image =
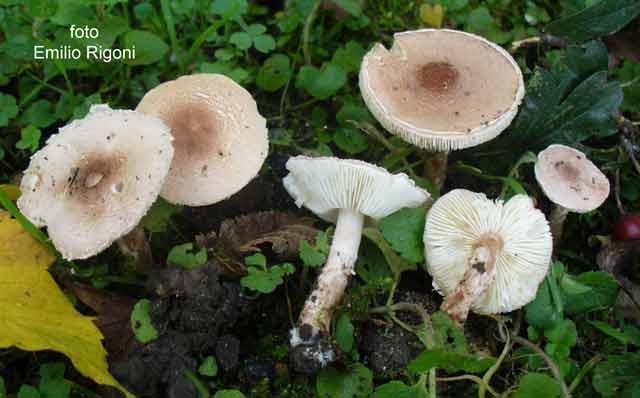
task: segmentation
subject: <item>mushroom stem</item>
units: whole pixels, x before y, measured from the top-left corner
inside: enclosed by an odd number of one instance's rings
[[[448,152],[434,152],[424,151],[423,154],[424,163],[423,176],[427,179],[432,182],[435,187],[439,190],[442,188],[446,179],[446,173],[448,162]]]
[[[562,239],[563,227],[564,223],[569,212],[570,211],[566,208],[557,204],[552,211],[550,215],[550,228],[553,238],[554,244],[558,244]]]
[[[340,209],[335,231],[327,261],[318,278],[316,287],[307,300],[300,315],[298,323],[301,329],[311,327],[311,336],[300,335],[304,341],[320,333],[329,334],[332,320],[333,310],[343,298],[345,290],[350,278],[354,273],[354,267],[360,243],[364,219],[362,213],[349,209]]]
[[[460,282],[452,292],[446,296],[441,306],[442,310],[447,312],[456,322],[463,324],[466,320],[467,316],[472,304],[485,292],[492,282],[495,276],[496,245],[489,241],[488,243],[478,246],[474,251],[468,262],[468,268]]]

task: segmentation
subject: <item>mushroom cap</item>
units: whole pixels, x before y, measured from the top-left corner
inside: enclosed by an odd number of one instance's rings
[[[256,103],[249,92],[228,77],[217,74],[194,74],[161,84],[147,93],[137,107],[138,111],[160,117],[173,131],[175,153],[170,172],[160,195],[169,202],[194,206],[214,204],[231,196],[247,185],[249,181],[257,175],[268,153],[268,132],[265,119],[259,114]]]
[[[388,131],[421,148],[436,151],[449,151],[475,146],[494,138],[507,128],[515,116],[525,91],[522,74],[515,60],[501,47],[479,36],[461,31],[442,29],[423,29],[394,34],[394,43],[390,51],[378,42],[365,56],[362,62],[359,78],[360,90],[367,106],[376,118]]]
[[[173,154],[172,139],[169,128],[158,118],[129,110],[111,110],[108,105],[93,105],[85,118],[74,121],[60,129],[58,134],[51,136],[44,147],[33,155],[21,182],[22,195],[17,202],[19,208],[28,219],[39,227],[47,226],[50,238],[65,259],[83,259],[96,254],[106,248],[114,241],[134,228],[156,199],[168,172]]]
[[[359,160],[324,157],[313,158],[304,156],[297,156],[289,159],[285,165],[289,173],[283,180],[284,187],[294,199],[298,207],[304,206],[324,220],[336,223],[339,209],[346,208],[355,210],[374,220],[382,218],[404,207],[416,207],[422,205],[430,196],[428,192],[419,187],[405,174],[392,174],[383,168]]]
[[[474,302],[471,307],[475,312],[492,314],[507,312],[520,308],[534,299],[539,285],[545,277],[550,264],[553,244],[549,226],[544,214],[533,206],[533,201],[527,195],[516,195],[506,202],[498,200],[492,201],[483,194],[461,189],[456,189],[441,197],[432,207],[427,216],[424,236],[425,250],[429,273],[433,276],[434,286],[444,295],[451,293],[461,281],[469,265],[469,261],[475,248],[485,242],[493,242],[496,246],[495,278],[485,293]]]
[[[606,176],[587,158],[585,154],[573,148],[564,145],[554,144],[539,153],[534,167],[536,179],[547,197],[556,204],[576,213],[584,213],[598,208],[608,197],[610,190],[610,183]]]

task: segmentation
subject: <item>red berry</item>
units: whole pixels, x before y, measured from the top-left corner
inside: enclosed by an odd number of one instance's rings
[[[619,219],[617,223],[615,224],[613,232],[613,236],[615,240],[623,241],[632,240],[640,240],[640,214],[623,214]]]

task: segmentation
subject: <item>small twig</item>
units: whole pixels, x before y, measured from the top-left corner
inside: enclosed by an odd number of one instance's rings
[[[532,45],[542,44],[546,44],[552,47],[557,48],[563,48],[567,47],[567,42],[563,39],[559,37],[548,34],[543,34],[540,36],[536,36],[517,41],[512,42],[510,50],[511,53],[517,52],[520,48]]]
[[[512,336],[513,341],[519,344],[526,346],[532,350],[543,359],[549,368],[551,372],[557,381],[560,385],[564,398],[571,398],[571,393],[565,382],[560,370],[553,360],[537,345],[522,337],[518,336]]]
[[[620,196],[620,170],[616,168],[615,176],[614,195],[617,206],[619,211],[622,215],[626,214],[626,211],[621,201]]]
[[[624,148],[628,155],[637,173],[640,175],[640,163],[635,156],[633,147],[632,146],[628,139],[623,135],[620,136],[620,141],[623,148]]]
[[[306,65],[311,65],[311,52],[309,44],[310,38],[310,34],[313,23],[317,15],[319,9],[322,3],[322,0],[316,0],[310,12],[305,21],[303,32],[303,51]]]
[[[501,397],[502,395],[494,390],[490,385],[486,385],[484,381],[479,377],[474,375],[468,374],[463,375],[451,377],[439,377],[435,380],[445,382],[456,381],[467,380],[472,381],[479,385],[481,388],[485,387],[493,396],[497,397]]]
[[[478,395],[479,398],[484,398],[487,390],[493,394],[490,389],[490,383],[493,376],[497,371],[503,362],[511,348],[511,339],[510,334],[508,330],[502,321],[499,321],[498,325],[501,336],[505,339],[505,344],[501,353],[494,365],[487,370],[482,378],[482,383]]]

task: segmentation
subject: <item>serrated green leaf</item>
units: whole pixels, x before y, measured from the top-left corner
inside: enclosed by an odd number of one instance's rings
[[[468,354],[468,343],[463,329],[456,324],[446,312],[438,311],[431,315],[431,320],[432,324],[434,345],[437,348],[441,348],[453,351],[462,354]]]
[[[547,26],[547,30],[552,34],[558,36],[565,37],[574,42],[583,42],[595,38],[612,34],[623,28],[628,23],[640,14],[640,3],[636,0],[601,0],[589,7],[583,9],[573,14],[554,21]]]
[[[413,386],[408,386],[404,383],[400,381],[393,381],[379,386],[374,390],[373,398],[428,398],[428,392],[424,386],[419,383]]]
[[[255,253],[255,254],[245,257],[245,265],[250,266],[258,266],[260,267],[265,268],[267,264],[267,260],[265,256],[261,253]]]
[[[342,67],[345,72],[350,73],[359,71],[361,62],[367,50],[359,43],[355,41],[349,41],[344,46],[337,49],[333,55],[331,62]]]
[[[400,253],[403,258],[413,263],[424,262],[424,247],[423,240],[425,221],[426,209],[422,208],[404,208],[382,219],[379,223],[379,227],[384,237],[394,250]]]
[[[352,127],[340,127],[336,129],[334,137],[335,144],[343,151],[351,155],[357,154],[365,151],[368,147],[368,138],[359,130]]]
[[[44,100],[38,100],[30,105],[24,113],[21,119],[25,125],[32,125],[39,128],[45,128],[52,124],[56,121],[54,105],[50,101]]]
[[[565,274],[561,279],[562,294],[565,310],[571,314],[578,314],[601,309],[609,307],[615,304],[618,295],[619,285],[615,279],[611,274],[603,272],[586,272],[574,277]],[[578,288],[587,290],[578,291]]]
[[[407,367],[412,373],[423,373],[433,368],[441,368],[449,372],[463,371],[471,373],[476,373],[484,371],[492,366],[497,360],[492,357],[484,357],[454,352],[443,348],[427,349],[410,363]]]
[[[0,93],[0,127],[8,126],[8,122],[16,116],[18,112],[18,107],[17,107],[15,98],[11,95],[2,93]]]
[[[186,243],[180,245],[174,246],[170,251],[167,257],[167,262],[188,269],[196,268],[205,264],[208,258],[207,251],[204,247],[197,252],[193,252],[194,248],[192,243]]]
[[[145,344],[158,338],[159,334],[152,322],[150,313],[151,309],[151,301],[147,299],[141,299],[135,304],[131,314],[131,326],[137,339],[141,342]]]
[[[394,274],[399,275],[404,271],[417,269],[416,265],[410,263],[405,260],[394,251],[384,238],[383,234],[381,233],[379,229],[372,227],[363,228],[363,235],[372,241],[380,250],[384,256],[390,268]]]
[[[552,326],[545,329],[544,332],[545,337],[551,342],[559,346],[569,347],[568,348],[572,347],[576,344],[577,340],[577,330],[574,322],[570,320],[564,319],[553,324]]]
[[[292,264],[285,263],[281,265],[277,265],[265,270],[260,269],[253,267],[248,267],[247,271],[248,275],[244,276],[240,281],[242,286],[265,294],[272,293],[280,285],[284,282],[283,276],[295,273],[295,269]]]
[[[334,368],[328,368],[322,369],[318,375],[316,382],[316,387],[318,398],[369,398],[373,389],[373,375],[371,371],[362,364],[358,363],[342,373]]]

